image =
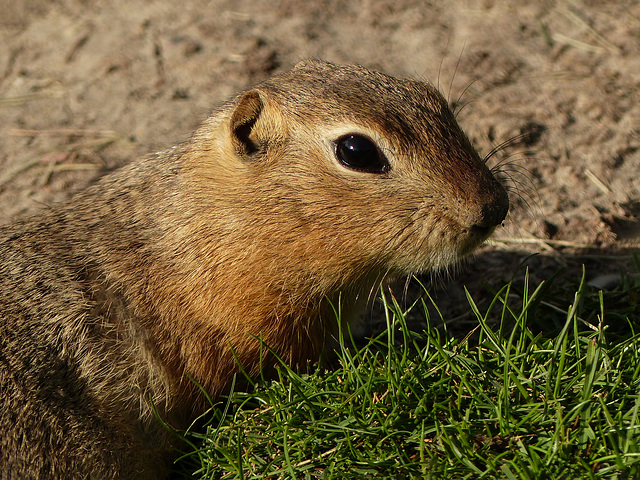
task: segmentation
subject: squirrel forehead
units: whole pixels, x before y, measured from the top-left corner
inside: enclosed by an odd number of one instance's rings
[[[330,123],[340,118],[353,122],[361,122],[371,126],[377,126],[383,129],[385,133],[403,136],[419,137],[435,129],[437,133],[450,129],[455,122],[441,94],[432,86],[425,82],[397,78],[358,66],[345,66],[316,61],[309,61],[298,64],[293,70],[275,76],[258,87],[267,91],[283,109],[293,111],[304,121],[305,114]]]

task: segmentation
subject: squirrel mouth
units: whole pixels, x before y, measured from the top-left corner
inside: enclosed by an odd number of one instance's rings
[[[474,225],[466,230],[464,239],[461,243],[458,254],[461,259],[471,253],[485,241],[489,238],[496,228],[496,226],[482,226]]]
[[[477,239],[480,243],[486,240],[495,230],[497,226],[480,226],[476,225],[469,228],[470,235]]]

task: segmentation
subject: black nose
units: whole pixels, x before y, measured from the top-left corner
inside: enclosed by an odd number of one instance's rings
[[[504,221],[509,209],[509,201],[507,193],[501,185],[496,192],[495,197],[490,202],[486,203],[481,207],[479,216],[474,226],[485,228],[491,228],[499,225]]]
[[[509,207],[509,199],[506,190],[502,186],[495,178],[489,177],[485,181],[470,185],[465,193],[459,198],[458,207],[458,213],[461,224],[467,227],[482,230],[491,230],[502,223],[508,213]]]

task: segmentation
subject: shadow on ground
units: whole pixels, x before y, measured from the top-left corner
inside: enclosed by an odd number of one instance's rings
[[[410,328],[419,332],[424,328],[426,319],[420,299],[427,305],[431,324],[450,335],[463,338],[478,329],[479,322],[470,305],[468,294],[483,315],[488,311],[498,291],[510,284],[508,305],[519,311],[524,298],[531,298],[537,287],[541,288],[526,323],[532,332],[548,336],[556,335],[565,323],[568,310],[575,300],[575,295],[584,276],[583,294],[580,299],[580,317],[585,328],[598,325],[601,314],[600,291],[604,310],[604,323],[610,331],[626,335],[634,333],[634,326],[640,326],[640,309],[637,304],[640,293],[640,260],[637,249],[604,248],[567,252],[538,253],[485,249],[450,277],[423,275],[407,283],[400,283],[391,287],[391,292],[403,308],[409,308],[413,302],[418,301],[407,317]],[[372,331],[383,330],[385,322],[382,306],[378,303],[368,315]],[[496,302],[488,316],[488,324],[499,325],[503,307],[501,302]],[[507,314],[507,325],[515,321]],[[424,293],[423,284],[428,293]]]

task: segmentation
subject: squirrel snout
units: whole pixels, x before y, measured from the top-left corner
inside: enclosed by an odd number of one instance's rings
[[[509,209],[509,200],[506,191],[502,188],[500,188],[500,192],[496,199],[491,203],[486,204],[482,207],[477,221],[476,221],[475,226],[486,228],[498,226],[504,221]]]
[[[491,230],[503,222],[509,210],[509,199],[506,190],[496,181],[494,187],[480,195],[480,201],[476,200],[475,205],[470,208],[464,205],[460,205],[460,212],[463,223],[477,230]]]

